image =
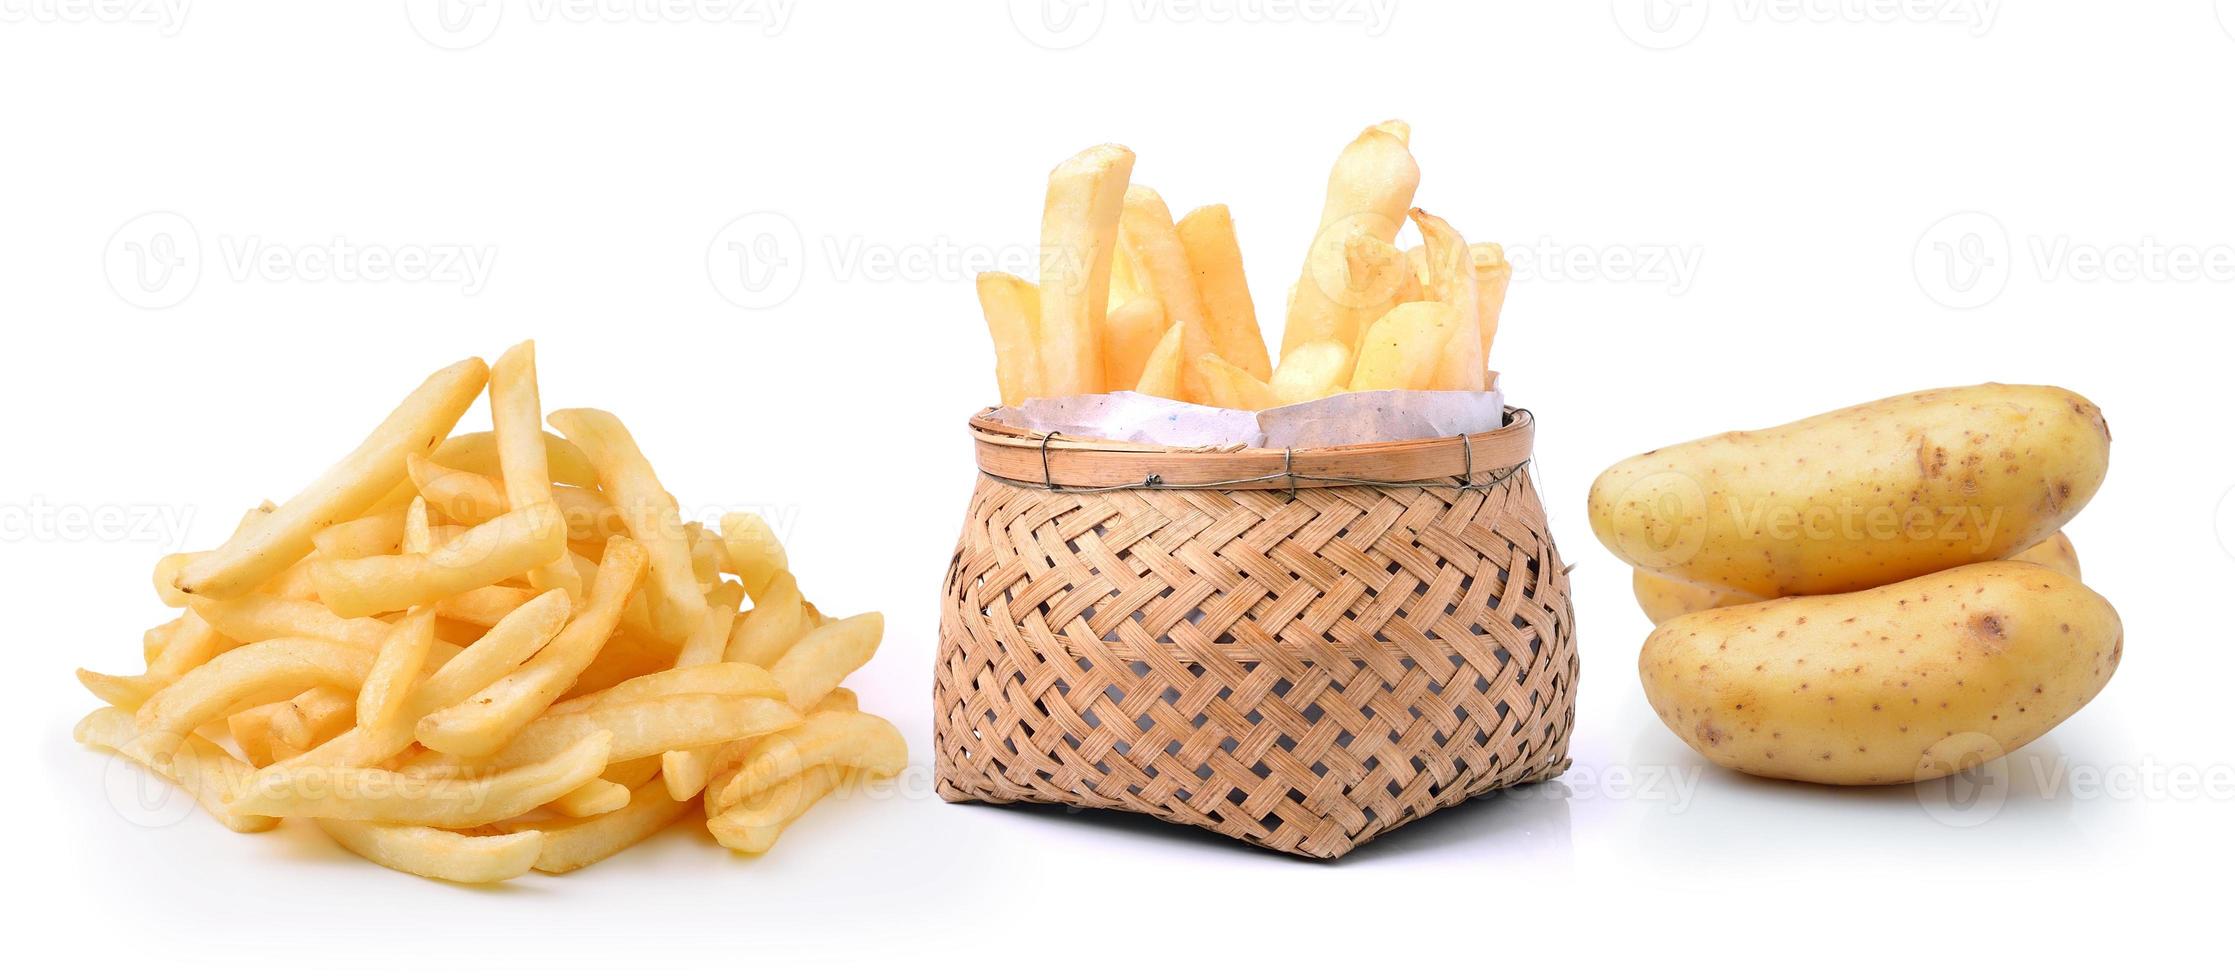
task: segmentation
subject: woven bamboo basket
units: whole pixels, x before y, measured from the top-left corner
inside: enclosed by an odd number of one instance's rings
[[[1549,779],[1566,770],[1578,661],[1568,582],[1528,468],[1534,419],[1515,409],[1500,430],[1465,437],[1313,450],[1189,451],[1032,433],[973,418],[980,476],[946,581],[935,686],[937,787],[947,801],[1028,802],[1136,812],[1296,855],[1330,859],[1402,824],[1491,790]]]

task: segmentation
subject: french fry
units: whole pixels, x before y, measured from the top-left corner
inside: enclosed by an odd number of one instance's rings
[[[73,737],[80,743],[117,752],[186,790],[206,812],[230,830],[245,833],[269,831],[280,822],[267,816],[236,815],[230,807],[235,796],[247,787],[253,775],[246,765],[203,737],[191,733],[141,732],[130,713],[111,706],[94,710],[77,724]]]
[[[881,641],[884,625],[883,614],[871,612],[858,615],[818,628],[801,639],[768,672],[782,689],[788,702],[803,709],[810,708],[832,692],[844,679],[871,659]]]
[[[543,438],[541,406],[533,340],[526,340],[507,351],[492,366],[489,386],[491,407],[505,503],[508,510],[528,510],[553,501],[548,457]],[[562,588],[572,597],[580,598],[584,584],[569,561],[557,560],[530,571],[530,583],[537,589]]]
[[[817,712],[791,730],[753,741],[733,766],[725,766],[706,792],[713,812],[723,812],[807,770],[823,765],[840,765],[879,778],[895,774],[906,766],[907,747],[896,727],[878,716],[855,712]]]
[[[481,392],[487,377],[487,365],[475,357],[434,373],[353,452],[271,514],[239,532],[216,551],[185,566],[175,585],[183,592],[222,600],[247,593],[310,553],[312,535],[320,529],[357,516],[405,478],[405,457],[441,441]]]
[[[1374,303],[1361,302],[1360,296],[1374,296],[1374,292],[1349,288],[1360,281],[1348,272],[1355,257],[1349,240],[1363,236],[1391,246],[1419,183],[1419,168],[1406,146],[1410,127],[1394,121],[1366,129],[1344,149],[1331,171],[1318,230],[1296,287],[1292,291],[1282,343],[1282,355],[1307,342],[1332,339],[1355,347],[1372,318]]]
[[[479,525],[508,512],[504,488],[496,480],[470,471],[446,467],[424,456],[414,455],[407,459],[407,473],[419,496],[450,522],[469,526]]]
[[[289,637],[312,638],[376,651],[392,632],[392,626],[372,618],[342,618],[314,601],[286,599],[255,593],[228,600],[193,599],[191,607],[200,620],[237,643],[252,643]]]
[[[493,585],[470,590],[440,599],[432,607],[437,616],[443,619],[485,627],[492,625],[539,594],[535,589],[498,585]]]
[[[1167,324],[1181,324],[1184,358],[1190,363],[1214,350],[1207,309],[1196,286],[1193,270],[1166,203],[1153,189],[1138,185],[1126,188],[1120,222],[1120,248],[1130,265],[1145,279],[1145,285],[1161,305],[1161,312],[1153,326],[1136,330],[1135,342],[1141,349],[1140,361],[1145,365],[1148,350]],[[1186,374],[1182,386],[1192,398],[1202,396],[1201,379]],[[1110,387],[1117,388],[1121,378],[1111,377]]]
[[[271,732],[275,755],[293,756],[318,745],[353,727],[355,722],[355,693],[319,686],[296,696],[271,719]]]
[[[1354,351],[1338,341],[1318,341],[1299,346],[1283,356],[1272,377],[1271,384],[1274,400],[1281,405],[1295,404],[1329,396],[1342,390],[1353,373]]]
[[[357,697],[355,719],[359,727],[382,729],[392,728],[408,707],[411,696],[420,680],[434,641],[434,611],[426,606],[412,611],[394,625],[381,645]]]
[[[76,676],[82,686],[96,697],[110,705],[128,711],[136,711],[170,680],[149,675],[112,675],[81,668],[76,671]]]
[[[360,821],[454,829],[475,827],[514,817],[545,804],[599,777],[614,739],[610,733],[593,732],[538,761],[475,778],[436,778],[385,769],[309,766],[276,771],[282,779],[260,778],[249,791],[231,801],[232,811],[239,814]]]
[[[723,656],[724,661],[744,663],[763,668],[771,666],[802,636],[811,628],[795,578],[787,570],[776,574],[766,595],[736,623]]]
[[[567,525],[570,544],[602,546],[611,537],[628,535],[628,529],[622,522],[618,511],[599,493],[570,486],[554,484],[550,489]],[[585,556],[595,561],[603,552],[590,552]]]
[[[245,760],[253,767],[261,768],[275,761],[271,723],[278,713],[288,706],[288,702],[276,702],[257,706],[236,712],[227,717],[226,722],[229,735]]]
[[[534,863],[536,870],[555,874],[568,872],[596,863],[652,836],[680,818],[690,807],[693,800],[672,801],[656,781],[637,788],[622,808],[585,819],[545,823],[543,849]]]
[[[1221,203],[1194,209],[1178,222],[1175,230],[1183,247],[1194,284],[1202,302],[1212,352],[1261,381],[1271,379],[1272,367],[1246,280],[1240,249],[1229,209]]]
[[[1448,304],[1424,301],[1399,305],[1373,324],[1360,351],[1350,388],[1355,391],[1391,389],[1419,389],[1426,386],[1457,323],[1457,312]]]
[[[547,804],[551,810],[565,817],[576,818],[590,817],[624,808],[630,802],[632,788],[601,778],[592,780]]]
[[[548,504],[492,519],[426,554],[403,554],[322,562],[313,567],[319,596],[334,613],[347,617],[374,615],[434,602],[449,595],[497,583],[564,556],[566,527],[555,506]]]
[[[647,642],[630,634],[625,629],[615,636],[562,696],[562,700],[577,698],[604,691],[635,678],[672,669],[675,665],[677,648],[655,642]]]
[[[471,835],[427,827],[378,824],[328,819],[315,820],[316,826],[340,846],[376,864],[422,877],[468,884],[489,884],[526,875],[543,848],[543,834],[533,829],[498,835]]]
[[[721,518],[722,541],[733,572],[739,577],[747,595],[757,604],[767,595],[776,575],[788,569],[788,558],[777,534],[760,515],[750,512],[731,512]]]
[[[1185,378],[1189,370],[1185,358],[1184,325],[1174,323],[1152,351],[1134,390],[1140,394],[1180,401],[1185,397]]]
[[[397,553],[402,543],[405,515],[403,510],[372,514],[325,528],[313,535],[313,557],[326,560],[344,559]]]
[[[595,409],[567,409],[552,413],[549,422],[584,450],[595,466],[601,483],[635,541],[646,549],[650,570],[653,623],[665,640],[679,644],[698,623],[705,604],[677,506],[660,482],[632,436],[615,416]]]
[[[229,705],[258,704],[290,698],[321,685],[357,691],[371,666],[373,652],[362,647],[301,638],[283,638],[246,645],[222,654],[151,695],[137,711],[135,722],[141,732],[183,735],[224,716]]]
[[[1494,340],[1504,302],[1513,273],[1512,267],[1506,260],[1502,247],[1493,243],[1477,243],[1469,247],[1477,285],[1479,326],[1482,332],[1481,346],[1486,358]]]
[[[417,740],[434,750],[467,757],[491,755],[523,729],[573,685],[610,638],[621,616],[621,609],[644,572],[645,556],[642,549],[624,537],[609,544],[582,611],[528,662],[463,701],[424,716],[414,729]]]
[[[1156,346],[1168,327],[1164,309],[1153,296],[1140,296],[1112,308],[1106,315],[1103,343],[1104,366],[1109,385],[1114,390],[1131,390],[1136,388]]]
[[[1426,298],[1450,306],[1454,327],[1435,364],[1428,385],[1435,390],[1480,391],[1487,389],[1486,362],[1478,316],[1478,289],[1472,257],[1464,237],[1445,220],[1417,207],[1409,213],[1423,234],[1425,259],[1420,276]]]
[[[1120,216],[1135,157],[1131,151],[1120,146],[1104,145],[1088,149],[1057,166],[1050,174],[1042,226],[1037,345],[1041,355],[1042,395],[1053,397],[1108,391],[1101,354],[1101,337],[1107,310],[1112,259]]]
[[[798,711],[775,699],[735,695],[687,694],[631,702],[542,717],[522,730],[502,750],[488,759],[488,764],[500,767],[520,765],[550,756],[592,732],[612,733],[611,761],[622,761],[659,755],[667,751],[721,743],[781,731],[801,723]],[[455,766],[461,763],[453,757],[428,761],[427,767]]]
[[[848,772],[840,766],[826,765],[812,768],[728,809],[708,817],[707,828],[719,843],[730,850],[749,855],[759,855],[771,849],[784,830],[800,816],[844,782]]]
[[[1240,368],[1228,363],[1215,354],[1205,354],[1196,359],[1194,375],[1200,382],[1198,401],[1212,406],[1247,411],[1256,411],[1275,407],[1279,404],[1269,384],[1256,378]]]
[[[156,657],[176,632],[183,620],[183,613],[181,617],[173,619],[143,632],[143,661],[151,666]]]
[[[980,274],[977,280],[977,293],[994,347],[1001,400],[1006,405],[1019,405],[1044,391],[1039,343],[1040,300],[1038,287],[1008,273],[990,271]]]
[[[152,679],[163,681],[177,677],[237,645],[235,641],[218,631],[200,615],[189,610],[183,617],[178,629],[174,631],[169,641],[148,666],[147,674]]]

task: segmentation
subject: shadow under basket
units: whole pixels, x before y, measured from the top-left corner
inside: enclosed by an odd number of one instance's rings
[[[937,788],[947,801],[1028,802],[1136,812],[1301,856],[1330,859],[1413,819],[1488,791],[1550,779],[1566,770],[1578,664],[1569,585],[1528,468],[1534,419],[1516,408],[1499,430],[1464,437],[1309,450],[1183,450],[1025,432],[977,416],[972,423],[980,475],[945,585],[935,686]]]

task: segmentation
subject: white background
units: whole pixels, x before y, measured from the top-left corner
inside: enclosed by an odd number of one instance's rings
[[[1661,972],[1835,972],[2144,963],[2221,931],[2235,792],[2228,598],[2235,583],[2235,466],[2224,385],[2235,346],[2235,213],[2224,95],[2235,88],[2235,3],[1756,2],[1380,3],[886,3],[679,7],[638,2],[434,4],[0,2],[0,375],[6,735],[20,754],[3,843],[18,943],[65,966],[173,959],[188,973],[294,961],[324,971],[537,967],[750,972],[764,959],[869,958],[896,969],[1169,975],[1300,966],[1400,974],[1597,969],[1618,958]],[[105,757],[70,743],[69,725],[92,705],[70,668],[135,669],[139,630],[162,619],[146,571],[166,551],[214,544],[246,505],[291,493],[438,365],[538,337],[547,408],[590,403],[622,414],[688,506],[763,508],[784,532],[807,592],[830,611],[885,610],[888,643],[855,684],[930,759],[930,680],[940,579],[972,477],[964,417],[994,394],[970,277],[988,266],[1030,272],[1045,170],[1089,143],[1124,141],[1176,211],[1214,200],[1234,206],[1263,318],[1274,324],[1334,153],[1361,126],[1394,115],[1414,123],[1424,205],[1524,258],[1493,357],[1515,402],[1536,410],[1543,484],[1575,579],[1584,665],[1573,771],[1556,788],[1463,806],[1322,867],[1152,825],[940,804],[918,770],[891,801],[852,800],[811,813],[767,859],[736,860],[685,828],[580,874],[484,891],[429,883],[356,861],[306,829],[235,837],[198,815],[143,828],[104,794]],[[2093,705],[2012,760],[2010,795],[1977,827],[1937,819],[1912,790],[1836,790],[1750,780],[1705,767],[1647,711],[1633,668],[1647,625],[1582,516],[1596,470],[1635,451],[1925,387],[1991,380],[2067,385],[2101,404],[2116,436],[2110,481],[2072,528],[2090,583],[2118,604],[2129,632],[2123,669]]]

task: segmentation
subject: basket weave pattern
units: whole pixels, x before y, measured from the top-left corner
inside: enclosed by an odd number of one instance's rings
[[[1486,791],[1552,778],[1566,769],[1577,662],[1567,581],[1526,466],[1475,473],[1478,488],[1342,486],[1280,490],[1121,489],[1071,494],[981,475],[946,583],[935,696],[938,786],[947,800],[1047,803],[1138,812],[1294,854],[1331,859],[1399,825]]]

